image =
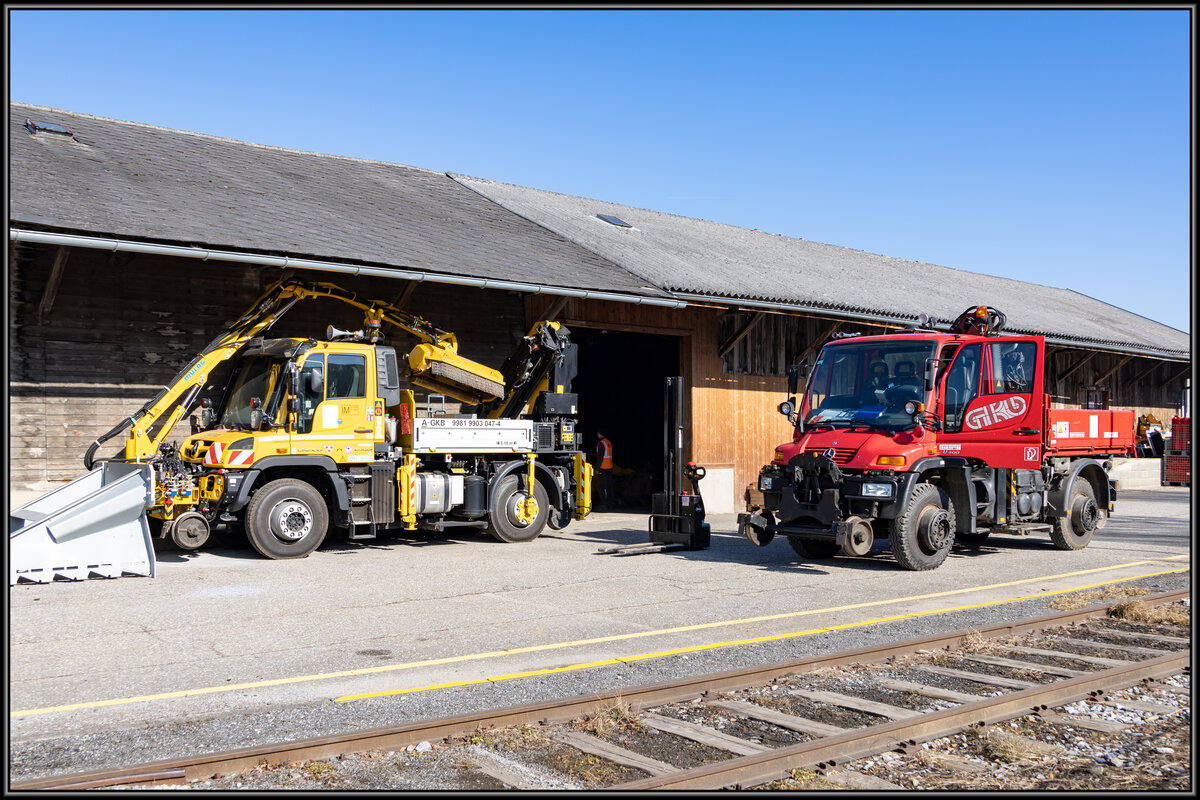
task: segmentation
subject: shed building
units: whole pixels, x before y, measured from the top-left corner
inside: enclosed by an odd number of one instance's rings
[[[684,375],[689,418],[688,457],[709,468],[703,490],[711,512],[735,511],[743,488],[790,429],[774,408],[783,397],[786,366],[809,357],[837,329],[877,330],[909,324],[923,311],[948,321],[969,306],[985,303],[1005,311],[1013,332],[1045,334],[1052,345],[1050,384],[1059,405],[1130,408],[1166,419],[1178,411],[1190,367],[1189,335],[1074,292],[898,259],[710,222],[396,164],[296,151],[19,103],[10,103],[9,369],[11,485],[39,489],[82,473],[82,454],[95,439],[145,402],[271,283],[289,271],[401,305],[458,335],[463,355],[497,368],[529,325],[547,315],[564,320],[580,347],[581,425],[586,437],[601,429],[613,440],[631,502],[653,489],[662,470],[663,377]],[[346,306],[313,303],[276,325],[272,335],[321,335],[327,324],[350,329],[361,323]]]

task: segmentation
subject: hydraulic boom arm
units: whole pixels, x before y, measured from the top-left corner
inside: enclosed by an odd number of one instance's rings
[[[535,388],[544,381],[548,367],[547,356],[559,354],[567,334],[554,323],[539,323],[507,362],[503,373],[458,355],[456,334],[436,327],[420,317],[388,303],[375,300],[360,300],[358,295],[329,283],[306,283],[286,278],[273,286],[229,328],[220,334],[144,407],[92,443],[84,458],[85,468],[92,470],[96,449],[128,427],[124,461],[141,463],[152,458],[177,423],[187,412],[212,372],[237,354],[248,341],[265,333],[297,302],[304,299],[334,298],[364,311],[364,330],[350,334],[372,343],[382,340],[382,323],[386,322],[401,328],[421,340],[408,354],[410,379],[416,384],[492,412],[492,416],[516,416],[525,408]]]

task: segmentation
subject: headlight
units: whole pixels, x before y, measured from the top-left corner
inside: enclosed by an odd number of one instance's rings
[[[773,488],[773,480],[772,476],[766,475],[760,475],[758,487],[761,491],[771,491]]]
[[[862,496],[867,497],[873,497],[888,498],[893,496],[893,485],[889,483],[864,483],[862,486]]]

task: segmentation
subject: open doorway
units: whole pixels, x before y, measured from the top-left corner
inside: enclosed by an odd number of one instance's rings
[[[664,461],[664,378],[680,374],[680,340],[672,336],[576,327],[571,329],[572,340],[579,345],[579,372],[573,386],[579,397],[579,429],[583,448],[591,457],[595,452],[597,431],[604,433],[613,444],[614,488],[617,504],[624,511],[649,511],[653,492],[662,492]]]

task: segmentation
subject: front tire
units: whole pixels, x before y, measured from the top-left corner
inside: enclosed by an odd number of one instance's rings
[[[494,505],[489,511],[489,533],[500,541],[510,543],[528,542],[538,537],[546,525],[551,511],[546,490],[535,479],[532,496],[522,490],[520,480],[517,475],[509,475],[501,480],[494,493]]]
[[[306,557],[321,544],[328,530],[329,514],[323,497],[312,485],[298,479],[279,479],[269,483],[256,492],[247,506],[245,524],[248,538],[255,550],[267,558],[279,560]]]
[[[923,571],[935,569],[945,561],[953,544],[955,532],[955,519],[952,501],[947,493],[931,483],[921,483],[914,490],[906,510],[893,520],[889,535],[890,545],[894,556],[903,568],[915,571]]]
[[[1106,521],[1107,513],[1099,508],[1095,500],[1094,490],[1089,481],[1081,476],[1077,476],[1071,490],[1069,501],[1067,505],[1068,515],[1053,521],[1050,535],[1055,548],[1062,550],[1081,550],[1089,544],[1096,530],[1103,526]]]

